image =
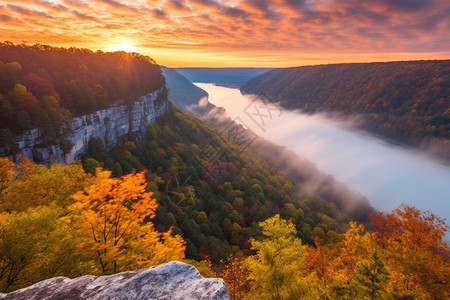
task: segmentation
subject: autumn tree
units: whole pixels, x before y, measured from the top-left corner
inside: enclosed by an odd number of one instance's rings
[[[10,185],[17,173],[14,167],[14,163],[9,159],[4,157],[0,157],[0,193]]]
[[[300,239],[296,237],[296,230],[293,224],[281,219],[279,215],[277,215],[259,223],[264,237],[261,241],[251,239],[252,249],[257,253],[248,258],[245,264],[249,272],[248,278],[252,281],[252,291],[256,294],[258,298],[273,299],[288,299],[299,298],[303,292],[302,290],[301,275],[300,271],[303,263],[305,251]]]
[[[326,268],[324,273],[330,281],[330,284],[324,285],[319,289],[324,296],[333,299],[355,299],[358,295],[355,287],[350,280],[357,270],[358,265],[369,259],[377,247],[374,234],[366,231],[364,225],[351,221],[348,230],[341,236],[332,245],[333,250],[327,255]],[[318,266],[320,272],[320,260]]]
[[[307,246],[307,254],[305,264],[306,269],[313,277],[317,279],[316,283],[314,287],[318,294],[323,298],[327,293],[328,286],[331,281],[332,283],[333,275],[334,275],[331,266],[333,258],[332,255],[332,251],[326,246],[322,240],[315,236],[314,241],[315,246]]]
[[[334,274],[335,280],[339,280],[346,281],[355,271],[357,266],[361,261],[369,258],[376,248],[376,244],[374,236],[372,233],[366,231],[363,225],[355,222],[350,222],[350,228],[345,232],[343,240],[336,245],[338,253],[338,257],[333,261]]]
[[[385,259],[386,263],[392,272],[392,279],[396,288],[406,293],[412,293],[419,297],[429,298],[444,299],[450,297],[450,290],[447,285],[450,280],[450,262],[448,256],[450,250],[448,243],[445,239],[445,235],[448,230],[448,226],[443,219],[437,217],[429,212],[423,212],[413,207],[404,204],[386,216],[390,233],[386,244]]]
[[[161,233],[156,231],[150,219],[155,216],[155,211],[158,206],[155,199],[151,199],[152,193],[146,191],[146,181],[144,173],[129,174],[120,178],[110,178],[111,172],[98,170],[96,176],[96,183],[75,194],[73,198],[75,202],[69,209],[73,214],[67,219],[72,221],[76,234],[81,240],[79,247],[83,249],[87,255],[91,255],[94,273],[108,274],[146,267],[176,259],[184,258],[185,243],[179,235],[173,236],[171,230]]]
[[[222,272],[221,276],[224,280],[226,282],[230,297],[233,300],[243,299],[248,291],[248,287],[247,272],[244,266],[245,259],[242,254],[238,254],[229,257],[226,262],[224,270]]]
[[[81,165],[77,163],[69,165],[64,165],[60,164],[54,165],[49,168],[43,165],[39,165],[35,164],[28,159],[22,157],[22,162],[19,164],[17,178],[4,189],[0,195],[0,209],[11,211],[24,211],[28,208],[43,205],[48,205],[53,204],[62,207],[68,206],[72,201],[70,196],[82,189],[91,181],[91,176],[84,173]]]
[[[34,208],[30,208],[23,212],[0,213],[0,288],[2,292],[7,292],[30,285],[39,281],[56,276],[78,276],[82,271],[82,264],[79,260],[78,249],[68,224],[58,219],[60,213],[57,207],[41,206]]]

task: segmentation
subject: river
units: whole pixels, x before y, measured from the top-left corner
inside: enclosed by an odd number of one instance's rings
[[[391,144],[379,139],[351,129],[348,122],[333,120],[321,115],[307,115],[297,111],[289,111],[272,104],[260,102],[251,96],[242,96],[239,89],[222,87],[204,83],[195,84],[209,93],[209,102],[217,106],[225,108],[229,117],[236,120],[255,133],[275,143],[286,147],[307,158],[313,162],[323,171],[332,175],[338,180],[345,183],[352,189],[366,196],[374,207],[379,210],[389,211],[404,203],[414,206],[422,210],[427,210],[440,217],[450,219],[450,167],[443,165],[428,157],[420,152]]]

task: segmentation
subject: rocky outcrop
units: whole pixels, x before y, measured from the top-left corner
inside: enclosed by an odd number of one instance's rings
[[[64,277],[57,277],[37,283],[29,287],[6,294],[0,294],[0,299],[17,300],[21,299],[36,300],[61,300],[69,299],[76,300],[87,299],[98,300],[102,299],[117,300],[128,299],[126,300],[165,299],[230,299],[224,280],[216,278],[203,278],[193,266],[175,261],[146,269],[98,277],[90,275],[72,279]]]
[[[167,99],[162,99],[163,92],[163,88],[151,93],[140,97],[131,105],[114,106],[91,114],[74,118],[70,125],[69,134],[64,137],[64,142],[71,146],[65,155],[60,144],[47,147],[42,147],[44,130],[39,128],[30,130],[17,137],[17,142],[19,149],[19,154],[22,154],[38,162],[49,164],[52,162],[61,163],[68,163],[86,153],[88,149],[88,143],[91,138],[101,138],[104,142],[107,150],[110,150],[121,141],[124,136],[131,133],[137,139],[142,138],[145,134],[148,123],[154,124],[157,118],[168,110],[168,104]]]

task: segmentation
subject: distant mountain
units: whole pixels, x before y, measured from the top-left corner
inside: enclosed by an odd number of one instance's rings
[[[169,68],[165,67],[161,67],[164,76],[166,80],[166,84],[169,90],[169,99],[176,104],[181,107],[188,107],[192,104],[197,104],[202,97],[207,97],[208,93],[202,89],[196,86],[190,81],[180,74],[174,69]]]
[[[246,81],[254,77],[262,74],[273,69],[269,68],[176,68],[175,70],[182,75],[188,79],[192,82],[212,83],[223,86],[232,87],[239,87]]]
[[[402,143],[427,149],[443,157],[450,158],[450,60],[435,60],[433,61],[412,61],[383,63],[341,64],[298,67],[273,70],[249,80],[242,85],[241,92],[248,94],[257,94],[263,92],[272,100],[289,109],[300,109],[308,113],[322,112],[336,114],[346,118],[353,116],[359,121],[358,127]]]

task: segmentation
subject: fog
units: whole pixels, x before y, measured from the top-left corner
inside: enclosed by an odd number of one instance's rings
[[[338,180],[344,182],[352,189],[366,196],[374,207],[380,210],[389,211],[397,207],[402,203],[412,205],[422,210],[428,210],[440,217],[450,219],[450,168],[437,162],[420,152],[391,144],[374,137],[366,135],[350,128],[351,121],[344,122],[320,115],[307,115],[297,111],[289,111],[272,104],[267,105],[267,101],[260,102],[255,96],[243,96],[238,89],[220,87],[212,84],[196,83],[196,85],[209,93],[209,102],[225,109],[230,118],[235,120],[259,135],[277,144],[284,146],[309,159],[316,164],[318,168],[332,175]]]

